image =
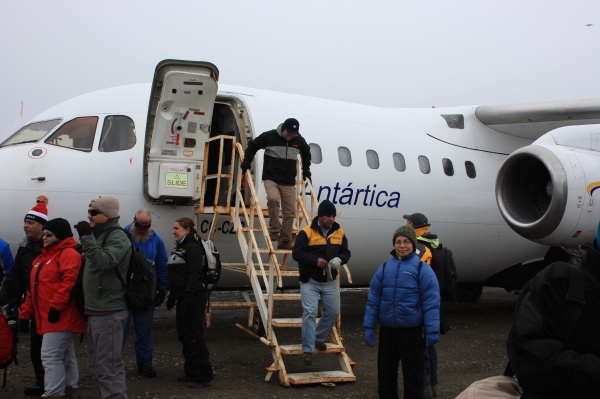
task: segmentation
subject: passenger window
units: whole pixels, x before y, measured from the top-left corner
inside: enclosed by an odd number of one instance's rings
[[[351,153],[349,149],[345,147],[339,147],[338,150],[338,155],[339,161],[342,166],[350,166],[352,162],[351,155]]]
[[[476,172],[474,164],[470,161],[466,161],[465,164],[466,172],[468,177],[473,179],[474,178],[476,177]]]
[[[367,150],[366,152],[367,162],[368,166],[372,169],[378,169],[379,167],[379,160],[377,152],[373,150]]]
[[[89,152],[92,150],[93,142],[98,121],[98,117],[84,117],[82,118],[77,118],[65,123],[45,141],[45,143],[58,146]]]
[[[110,115],[105,118],[99,145],[97,149],[101,152],[111,152],[127,150],[133,148],[136,143],[135,126],[133,120],[127,116],[119,115]]]
[[[396,170],[402,172],[406,170],[406,168],[405,159],[403,155],[399,153],[395,153],[394,152],[393,157],[394,166]]]
[[[318,164],[322,163],[322,154],[321,149],[319,145],[314,143],[310,143],[312,144],[309,144],[311,156],[311,163]]]
[[[425,156],[419,156],[418,159],[420,171],[424,174],[429,174],[431,170],[430,168],[430,164],[428,158]]]
[[[443,158],[442,161],[444,171],[447,176],[453,176],[454,174],[453,164],[451,160],[446,158]]]

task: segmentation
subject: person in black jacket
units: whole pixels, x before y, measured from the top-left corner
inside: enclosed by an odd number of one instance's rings
[[[20,244],[16,254],[11,284],[9,301],[7,307],[7,313],[13,314],[17,314],[22,301],[25,297],[30,286],[30,274],[32,267],[32,262],[41,254],[41,250],[43,246],[42,237],[43,227],[48,220],[47,211],[46,206],[38,201],[38,204],[31,209],[25,216],[24,221],[24,229],[26,237]],[[38,334],[34,317],[29,323],[25,322],[22,325],[22,332],[31,332],[30,337],[30,353],[32,365],[34,369],[36,381],[31,387],[25,388],[24,393],[29,396],[36,396],[44,393],[44,370],[41,359],[42,335]]]
[[[545,268],[524,286],[518,300],[511,330],[507,344],[510,365],[523,391],[523,399],[597,398],[600,394],[600,253],[598,246],[600,232],[580,265],[573,266],[563,262],[554,263]],[[580,283],[572,285],[572,281],[577,281],[578,276]],[[579,317],[573,317],[579,311]],[[581,270],[570,270],[575,267]]]
[[[209,357],[208,349],[203,339],[204,325],[204,316],[207,299],[206,287],[202,281],[205,252],[197,233],[194,222],[188,218],[184,217],[176,220],[173,227],[173,233],[176,245],[176,252],[171,255],[168,265],[168,273],[170,293],[167,303],[168,311],[176,306],[176,327],[179,340],[183,344],[184,366],[184,374],[176,379],[181,382],[188,382],[188,388],[201,388],[213,380],[213,372]]]
[[[297,155],[301,154],[303,180],[311,178],[310,166],[311,160],[310,147],[300,135],[299,130],[299,123],[295,118],[290,118],[273,130],[265,132],[249,142],[245,154],[241,167],[243,174],[251,168],[251,163],[258,149],[265,149],[263,172],[262,177],[267,195],[267,203],[269,211],[269,233],[271,240],[278,242],[278,249],[292,249],[292,230],[295,213],[296,193],[296,167]],[[279,220],[279,215],[280,199],[283,213],[283,224]]]
[[[293,259],[299,263],[300,276],[299,280],[303,310],[302,323],[302,337],[303,361],[305,365],[312,365],[312,354],[315,348],[321,351],[328,349],[324,340],[338,319],[340,308],[340,297],[338,285],[336,279],[340,266],[347,263],[351,256],[346,236],[339,224],[335,222],[336,208],[329,200],[325,200],[318,206],[318,216],[314,218],[311,224],[303,228],[298,234],[292,253]],[[318,311],[318,297],[321,296],[323,312],[319,323],[316,327],[316,318]]]

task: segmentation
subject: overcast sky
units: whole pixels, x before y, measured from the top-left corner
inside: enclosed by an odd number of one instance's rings
[[[166,58],[211,61],[220,69],[220,83],[237,85],[387,107],[421,107],[524,102],[600,97],[600,1],[596,0],[408,1],[280,1],[105,1],[20,1],[0,2],[0,138],[4,138],[47,108],[80,94],[112,86],[151,81],[156,63]]]

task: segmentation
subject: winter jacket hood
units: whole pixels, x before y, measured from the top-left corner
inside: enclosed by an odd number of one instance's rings
[[[76,302],[70,298],[70,293],[77,279],[82,261],[82,256],[75,249],[78,244],[73,238],[69,237],[53,245],[42,248],[42,253],[34,260],[30,278],[30,287],[25,301],[21,308],[20,317],[26,319],[35,318],[38,333],[43,334],[52,332],[71,331],[77,333],[85,333],[85,321],[77,308]],[[51,307],[60,313],[57,323],[52,323],[47,319]]]
[[[374,329],[378,322],[386,328],[408,328],[424,325],[426,334],[439,332],[440,318],[439,312],[440,306],[439,286],[433,270],[427,265],[421,262],[418,255],[414,252],[401,259],[394,255],[379,267],[371,281],[364,321],[364,327]]]

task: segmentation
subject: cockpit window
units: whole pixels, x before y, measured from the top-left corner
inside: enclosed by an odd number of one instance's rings
[[[101,152],[111,152],[127,150],[133,148],[136,142],[135,127],[133,120],[127,116],[119,115],[110,115],[105,118],[99,145],[97,149]]]
[[[45,143],[77,150],[82,151],[90,152],[92,149],[96,128],[98,121],[98,117],[84,117],[71,120],[63,125],[47,139],[46,138]]]
[[[58,124],[62,120],[60,118],[39,122],[35,122],[25,126],[18,131],[1,144],[0,147],[2,147],[17,144],[37,142],[39,140],[43,137]]]

